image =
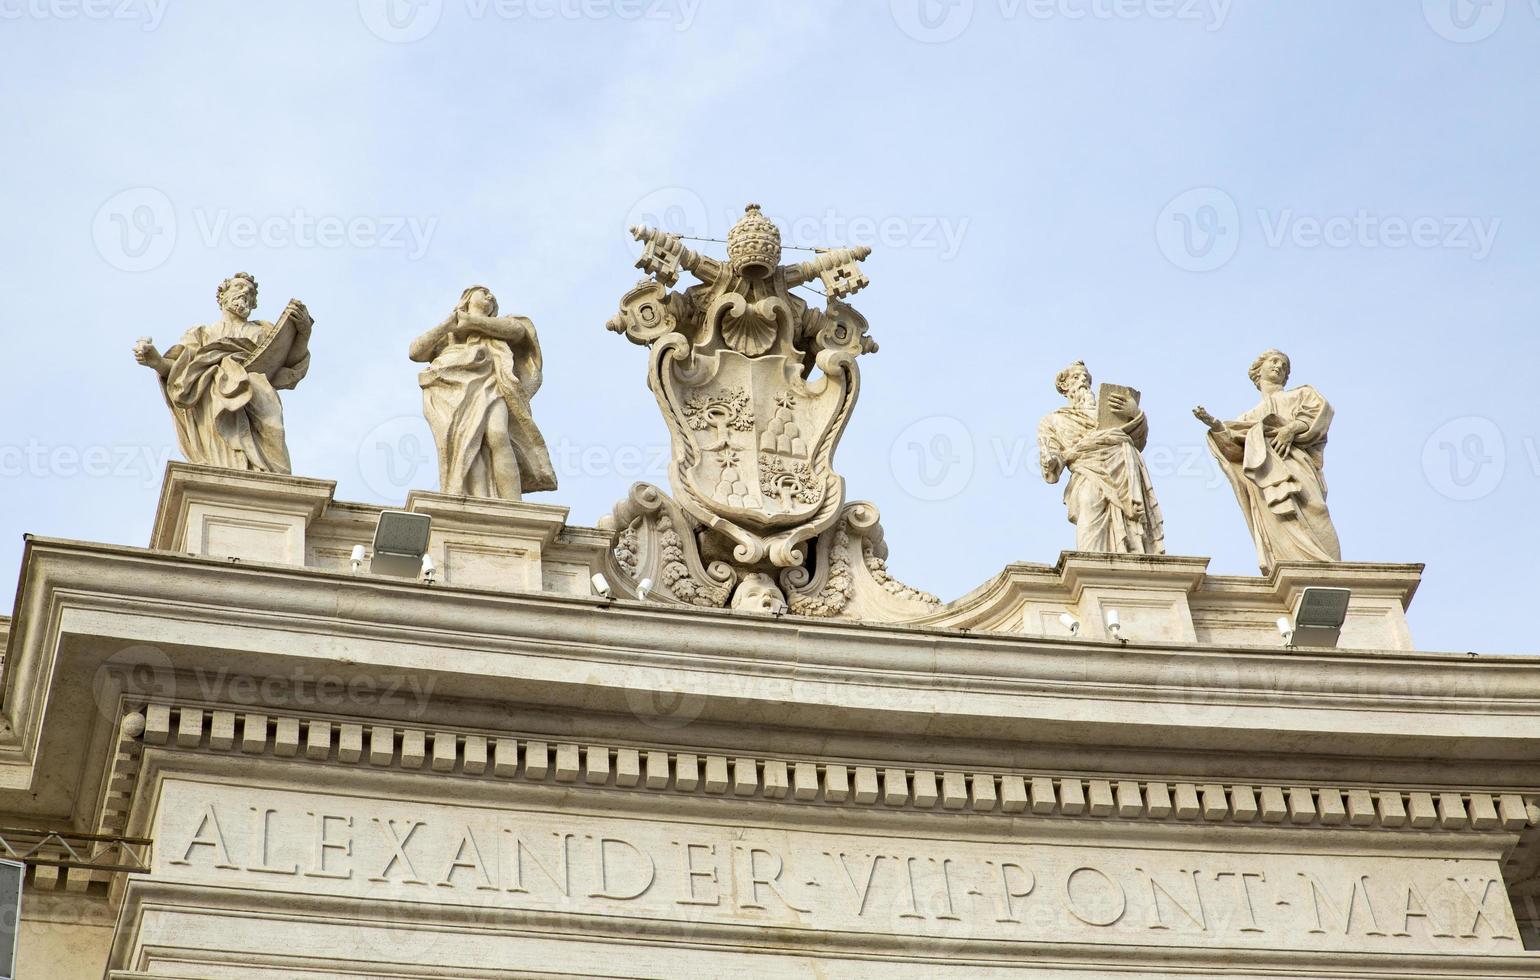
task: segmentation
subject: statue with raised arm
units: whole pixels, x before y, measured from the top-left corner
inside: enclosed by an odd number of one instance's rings
[[[176,426],[179,444],[188,461],[199,464],[287,475],[291,469],[278,390],[293,389],[305,377],[310,363],[309,340],[314,321],[301,301],[291,300],[275,324],[248,319],[257,304],[258,284],[250,274],[241,272],[221,282],[215,295],[223,315],[216,323],[194,327],[162,356],[150,338],[141,338],[133,347],[136,361],[155,370]]]
[[[1068,402],[1041,420],[1038,432],[1042,476],[1050,485],[1058,482],[1065,469],[1070,471],[1064,494],[1069,520],[1076,528],[1076,551],[1146,555],[1164,553],[1163,520],[1142,455],[1148,435],[1148,423],[1132,390],[1106,385],[1102,406],[1091,389],[1092,378],[1084,363],[1079,360],[1056,375],[1055,388]]]
[[[1285,390],[1292,369],[1288,356],[1273,348],[1260,355],[1250,368],[1249,377],[1262,394],[1261,403],[1232,422],[1220,421],[1200,405],[1193,414],[1209,428],[1208,443],[1222,471],[1232,485],[1254,539],[1260,566],[1265,574],[1281,561],[1341,562],[1340,543],[1327,507],[1327,488],[1323,473],[1324,450],[1334,411],[1317,390],[1308,385]]]
[[[425,415],[437,443],[441,491],[447,494],[520,501],[523,493],[556,490],[557,482],[546,444],[531,415],[530,402],[542,384],[543,359],[535,327],[527,317],[500,317],[497,299],[487,287],[477,285],[464,290],[454,311],[439,324],[412,342],[409,355],[412,360],[430,365],[420,373]]]

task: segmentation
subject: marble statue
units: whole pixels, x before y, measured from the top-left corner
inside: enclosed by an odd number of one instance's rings
[[[1274,348],[1257,357],[1248,376],[1262,394],[1262,402],[1233,421],[1221,422],[1200,405],[1193,414],[1209,427],[1208,444],[1221,469],[1233,487],[1252,534],[1262,570],[1267,574],[1280,561],[1341,562],[1340,543],[1327,507],[1327,488],[1323,473],[1324,450],[1334,410],[1311,385],[1285,389],[1292,368],[1288,356]]]
[[[439,324],[412,342],[409,355],[413,361],[430,365],[419,374],[426,416],[437,445],[442,493],[519,501],[525,492],[556,490],[557,482],[546,444],[531,415],[530,402],[542,384],[542,353],[533,323],[525,317],[500,317],[497,299],[485,286],[465,288],[454,311]]]
[[[1071,472],[1063,494],[1070,522],[1076,526],[1076,551],[1129,554],[1164,554],[1163,522],[1150,477],[1141,455],[1147,441],[1148,423],[1132,391],[1108,386],[1101,406],[1091,388],[1092,378],[1084,363],[1078,361],[1057,374],[1054,387],[1068,402],[1041,420],[1038,432],[1042,476],[1050,484],[1057,483],[1066,468]]]
[[[150,338],[141,338],[133,348],[136,361],[155,370],[175,423],[180,447],[190,463],[287,475],[292,471],[285,436],[282,406],[276,391],[295,388],[307,373],[310,362],[309,341],[314,321],[301,301],[291,300],[275,324],[248,319],[257,304],[258,286],[251,274],[241,272],[223,281],[215,294],[223,315],[217,323],[190,328],[178,344],[161,355]]]
[[[675,496],[640,483],[609,519],[615,538],[612,570],[622,584],[650,578],[654,600],[773,610],[782,604],[795,614],[859,618],[860,610],[897,605],[916,615],[932,610],[936,599],[902,586],[888,576],[874,507],[846,502],[844,480],[834,471],[833,456],[860,391],[857,357],[877,351],[864,318],[843,301],[869,284],[859,265],[871,249],[820,249],[806,262],[783,264],[780,230],[755,204],[729,232],[726,261],[695,252],[676,234],[636,227],[631,234],[646,246],[637,265],[649,275],[625,295],[608,328],[650,349],[648,382],[671,434],[670,482]],[[795,290],[816,281],[828,304],[819,310]],[[699,282],[681,291],[670,291],[685,271]]]

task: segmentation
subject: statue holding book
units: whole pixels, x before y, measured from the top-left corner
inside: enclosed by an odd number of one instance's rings
[[[1200,405],[1193,414],[1209,428],[1208,445],[1234,490],[1252,535],[1262,571],[1268,574],[1279,561],[1341,562],[1340,543],[1326,504],[1327,488],[1323,473],[1325,445],[1334,410],[1311,385],[1285,389],[1292,368],[1288,356],[1274,348],[1257,357],[1249,371],[1249,378],[1262,394],[1262,402],[1233,421],[1220,421]]]
[[[497,298],[484,285],[465,288],[454,310],[439,324],[413,341],[409,351],[411,360],[429,365],[418,376],[424,399],[424,410],[438,449],[441,491],[446,494],[519,501],[526,492],[556,490],[557,482],[545,441],[532,417],[530,402],[543,383],[543,358],[533,322],[526,317],[500,316]]]
[[[155,371],[176,426],[179,444],[188,461],[199,464],[288,475],[291,469],[278,390],[293,389],[305,377],[310,363],[309,340],[314,322],[303,302],[291,300],[275,323],[248,319],[257,305],[258,283],[249,273],[241,272],[220,283],[215,296],[223,314],[216,323],[192,327],[177,344],[161,355],[150,338],[141,338],[134,346],[135,360]]]
[[[1069,521],[1076,526],[1076,551],[1129,554],[1164,554],[1163,520],[1141,452],[1146,444],[1149,424],[1139,405],[1140,392],[1122,386],[1102,384],[1099,396],[1091,392],[1092,377],[1084,363],[1077,361],[1056,375],[1055,387],[1068,403],[1042,419],[1038,432],[1042,476],[1050,484],[1057,483],[1066,468],[1071,473],[1064,492]]]

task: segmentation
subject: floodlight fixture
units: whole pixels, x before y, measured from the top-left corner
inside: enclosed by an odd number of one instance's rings
[[[1293,645],[1334,649],[1340,640],[1341,629],[1346,619],[1351,591],[1345,588],[1325,587],[1308,587],[1302,590],[1294,617]]]
[[[370,563],[370,573],[416,579],[423,574],[425,557],[428,551],[432,521],[431,516],[401,511],[383,511],[379,518],[373,544],[373,556]]]

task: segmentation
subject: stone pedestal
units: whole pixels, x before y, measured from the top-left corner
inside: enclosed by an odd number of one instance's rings
[[[406,510],[434,518],[429,550],[439,568],[441,581],[451,586],[520,592],[539,592],[546,589],[543,558],[567,524],[568,508],[517,501],[493,500],[414,490],[407,498]],[[556,567],[551,591],[587,594],[587,565],[564,577]]]
[[[1105,624],[1107,610],[1117,608],[1122,625],[1121,638],[1132,643],[1281,647],[1283,641],[1275,623],[1280,616],[1294,616],[1303,589],[1313,586],[1350,588],[1352,595],[1339,649],[1414,650],[1405,612],[1420,582],[1422,565],[1355,563],[1284,563],[1266,577],[1207,575],[1207,558],[1172,556],[1135,556],[1065,552],[1056,566],[1013,563],[991,581],[914,624],[1067,639],[1070,634],[1059,618],[1068,612],[1082,623],[1080,640],[1110,640]]]
[[[241,471],[174,462],[168,466],[151,540],[151,548],[203,556],[302,566],[307,565],[307,535],[311,525],[323,516],[333,499],[336,484],[332,481]]]

